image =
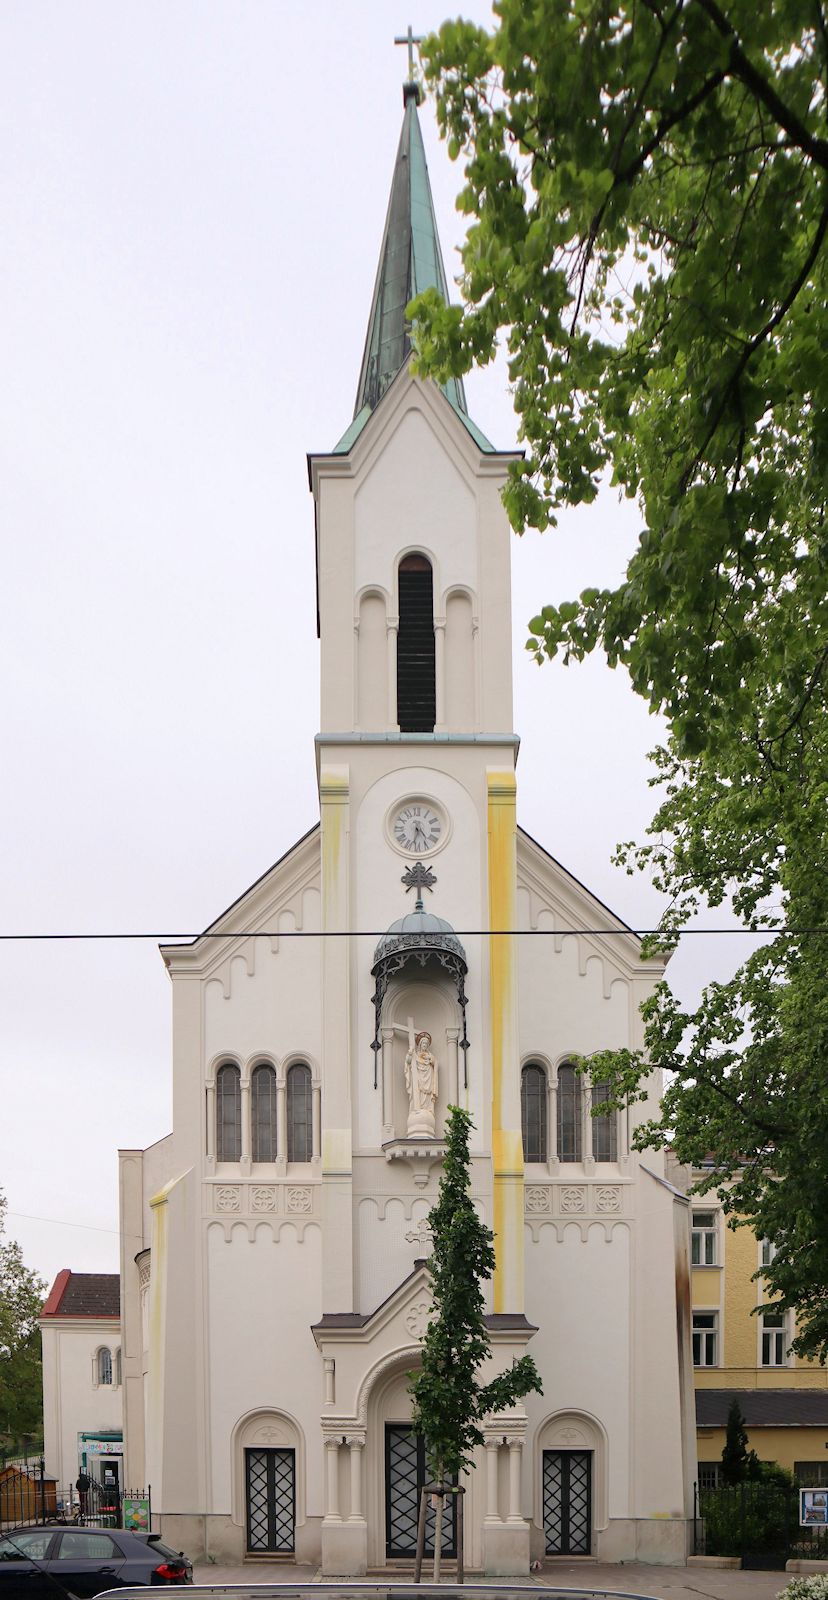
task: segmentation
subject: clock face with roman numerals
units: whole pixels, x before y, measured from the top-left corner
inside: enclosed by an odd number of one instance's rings
[[[436,849],[443,837],[443,821],[437,811],[425,802],[413,800],[405,804],[395,813],[392,823],[392,834],[397,845],[412,855],[421,855]]]

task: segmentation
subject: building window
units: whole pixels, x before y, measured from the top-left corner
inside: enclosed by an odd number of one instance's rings
[[[547,1077],[543,1067],[531,1062],[523,1068],[521,1076],[521,1113],[523,1153],[525,1162],[545,1162],[548,1154],[547,1133]]]
[[[765,1267],[769,1266],[775,1259],[777,1252],[777,1245],[768,1239],[761,1240],[761,1265]]]
[[[114,1379],[115,1385],[122,1386],[122,1361],[121,1350],[120,1348],[115,1351],[114,1374]]]
[[[719,1487],[721,1480],[721,1461],[706,1462],[698,1461],[698,1476],[697,1480],[699,1490],[714,1490]]]
[[[217,1161],[222,1162],[238,1162],[241,1158],[241,1093],[239,1068],[227,1062],[219,1068],[216,1077],[216,1131]]]
[[[97,1360],[97,1381],[99,1385],[111,1385],[113,1377],[112,1358],[109,1348],[102,1348],[98,1351]]]
[[[714,1311],[693,1312],[692,1344],[693,1348],[693,1366],[698,1367],[711,1367],[717,1364],[718,1313]]]
[[[595,1160],[601,1162],[617,1162],[617,1117],[614,1110],[599,1113],[592,1117],[592,1147]],[[608,1102],[610,1095],[610,1086],[606,1083],[597,1083],[592,1086],[592,1107]]]
[[[557,1152],[561,1162],[580,1162],[582,1158],[582,1093],[581,1078],[572,1065],[564,1064],[558,1069],[557,1084]]]
[[[761,1350],[761,1366],[766,1367],[776,1367],[786,1365],[787,1341],[786,1319],[783,1312],[764,1311],[762,1315]]]
[[[398,574],[398,593],[399,615],[397,646],[397,720],[402,732],[433,732],[436,718],[436,691],[435,646],[432,568],[426,557],[413,553],[401,561]]]
[[[805,1487],[824,1488],[828,1487],[828,1455],[824,1461],[795,1461],[794,1466],[794,1473],[799,1485]]]
[[[312,1084],[310,1068],[304,1063],[297,1063],[290,1067],[287,1074],[287,1162],[309,1162],[312,1157]]]
[[[693,1266],[708,1266],[717,1264],[717,1236],[716,1215],[715,1211],[694,1211],[692,1216],[691,1261]]]
[[[274,1162],[277,1154],[277,1104],[276,1075],[273,1067],[267,1064],[260,1064],[254,1068],[251,1081],[252,1149],[252,1162]]]

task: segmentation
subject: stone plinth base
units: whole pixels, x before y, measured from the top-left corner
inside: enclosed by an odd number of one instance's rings
[[[325,1577],[365,1577],[367,1570],[367,1522],[361,1519],[338,1521],[322,1520],[322,1532],[321,1570]]]
[[[529,1572],[530,1554],[530,1530],[527,1521],[511,1521],[483,1522],[482,1533],[483,1568],[486,1577],[526,1576]]]

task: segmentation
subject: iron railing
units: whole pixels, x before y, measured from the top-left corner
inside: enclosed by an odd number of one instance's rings
[[[799,1526],[799,1487],[747,1481],[736,1485],[720,1485],[714,1488],[694,1488],[694,1554],[740,1558],[743,1567],[782,1571],[789,1559],[828,1559],[828,1528]]]
[[[124,1523],[124,1501],[146,1501],[147,1529],[151,1527],[151,1499],[149,1490],[124,1490],[117,1486],[106,1486],[90,1478],[88,1489],[78,1490],[76,1484],[63,1488],[45,1472],[45,1464],[42,1458],[38,1463],[28,1463],[26,1469],[4,1474],[0,1480],[0,1530],[58,1522],[104,1527],[122,1527]]]

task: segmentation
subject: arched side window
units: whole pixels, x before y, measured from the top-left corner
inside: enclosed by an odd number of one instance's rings
[[[239,1067],[230,1063],[225,1063],[218,1070],[216,1077],[216,1149],[218,1162],[238,1162],[241,1158],[241,1092]]]
[[[312,1157],[312,1081],[310,1067],[305,1063],[296,1063],[289,1068],[287,1075],[287,1162],[309,1162]]]
[[[565,1063],[558,1069],[557,1084],[557,1153],[561,1162],[578,1162],[582,1160],[582,1091],[581,1078],[572,1065]]]
[[[545,1069],[537,1063],[530,1063],[523,1067],[521,1078],[521,1121],[524,1162],[545,1162],[548,1156],[547,1111],[547,1079]]]
[[[616,1162],[618,1158],[617,1151],[617,1114],[609,1110],[592,1116],[592,1148],[595,1161]],[[597,1083],[592,1085],[592,1102],[594,1107],[607,1102],[611,1093],[608,1083]]]
[[[122,1359],[121,1350],[120,1348],[115,1351],[114,1374],[114,1381],[117,1386],[122,1386]]]
[[[425,555],[411,554],[401,561],[398,574],[399,620],[397,646],[397,720],[402,732],[433,732],[436,718],[436,690],[435,645],[432,568]]]
[[[109,1349],[104,1347],[98,1351],[97,1360],[97,1380],[99,1385],[111,1385],[113,1376],[112,1359],[111,1353]]]
[[[253,1162],[274,1162],[277,1154],[277,1108],[276,1073],[270,1064],[259,1064],[253,1070],[251,1082],[252,1154]]]

